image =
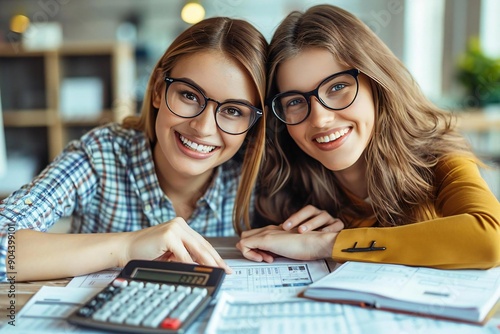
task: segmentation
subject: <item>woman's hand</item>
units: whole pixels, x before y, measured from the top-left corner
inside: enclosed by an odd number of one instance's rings
[[[245,258],[255,261],[260,262],[264,261],[269,263],[274,261],[276,255],[299,260],[312,260],[331,257],[334,243],[338,233],[329,233],[314,231],[304,234],[297,233],[297,230],[285,231],[279,226],[266,226],[266,227],[243,232],[240,240],[236,246],[242,253]]]
[[[208,241],[199,234],[189,227],[183,218],[178,217],[159,225],[133,232],[127,233],[127,251],[125,254],[124,264],[130,260],[135,259],[174,261],[188,263],[194,263],[223,268],[227,273],[231,273],[231,269],[224,261]]]
[[[340,232],[344,228],[344,224],[340,219],[332,217],[327,211],[319,209],[311,205],[308,205],[292,215],[281,225],[283,230],[289,231],[297,227],[298,233],[304,233],[310,231],[333,232]]]

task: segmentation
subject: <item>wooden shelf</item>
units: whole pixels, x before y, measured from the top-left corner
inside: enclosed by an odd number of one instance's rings
[[[0,90],[2,94],[3,120],[6,131],[6,143],[18,141],[18,138],[8,138],[9,133],[38,127],[36,140],[46,145],[43,151],[48,151],[46,160],[41,162],[42,166],[49,162],[59,154],[70,139],[74,139],[74,135],[86,129],[112,121],[120,121],[125,117],[135,113],[136,107],[134,96],[135,61],[133,47],[127,44],[115,43],[81,43],[77,44],[68,44],[56,49],[40,50],[26,50],[19,44],[0,44]],[[67,79],[87,78],[97,79],[102,85],[102,96],[95,97],[102,102],[102,110],[97,112],[93,118],[63,115],[61,102],[62,88]],[[27,141],[26,146],[33,145]],[[74,106],[79,106],[76,100]],[[37,138],[43,134],[44,138]],[[7,148],[9,155],[9,144]]]
[[[500,109],[496,111],[486,111],[478,109],[472,109],[455,113],[458,117],[458,126],[462,131],[483,132],[496,131],[500,131]]]
[[[76,120],[63,120],[62,122],[65,127],[76,127],[80,126],[84,127],[91,126],[95,126],[103,124],[114,121],[115,117],[112,110],[103,110],[99,116],[95,118],[84,119]]]
[[[51,126],[51,120],[48,112],[44,109],[40,109],[38,110],[17,110],[15,111],[7,110],[3,112],[3,121],[5,127],[30,127]]]

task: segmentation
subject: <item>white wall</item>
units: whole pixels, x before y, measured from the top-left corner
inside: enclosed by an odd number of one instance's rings
[[[500,27],[500,21],[498,15],[500,12],[500,1],[496,0],[482,0],[481,7],[481,14],[483,18],[481,22],[480,28],[481,42],[485,52],[488,56],[497,58],[500,57],[500,43],[499,39]]]
[[[2,109],[1,96],[1,91],[0,93],[0,178],[2,177],[6,169],[6,154],[5,141],[3,125]]]
[[[444,37],[444,16],[445,0],[420,0],[421,1],[408,1],[405,6],[405,36],[404,45],[405,51],[403,60],[408,68],[419,84],[425,95],[431,99],[438,100],[442,95],[442,78],[439,74],[442,70],[442,64]]]

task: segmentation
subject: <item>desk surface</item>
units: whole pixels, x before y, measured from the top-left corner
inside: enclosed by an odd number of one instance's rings
[[[9,297],[10,284],[0,284],[0,326],[6,323],[8,314],[7,309],[13,300],[15,301],[16,313],[17,314],[33,295],[37,293],[40,288],[44,286],[55,286],[64,287],[70,282],[72,278],[64,278],[55,280],[39,281],[16,283],[15,288],[15,299]],[[231,259],[242,258],[241,253],[233,246],[237,243],[237,238],[208,238],[209,240],[223,258]],[[497,306],[496,313],[492,316],[496,319],[500,319],[500,305]]]

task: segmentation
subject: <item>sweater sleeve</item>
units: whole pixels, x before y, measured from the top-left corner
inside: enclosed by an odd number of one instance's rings
[[[352,261],[378,262],[451,269],[473,268],[486,269],[500,265],[500,204],[482,177],[475,162],[470,159],[462,157],[455,157],[444,160],[436,167],[436,196],[435,207],[439,218],[397,227],[367,227],[343,230],[338,236],[333,249],[332,256],[337,262]],[[341,250],[353,247],[354,243],[359,247],[369,247],[374,240],[376,242],[375,247],[385,247],[385,250],[362,252],[345,252]]]

